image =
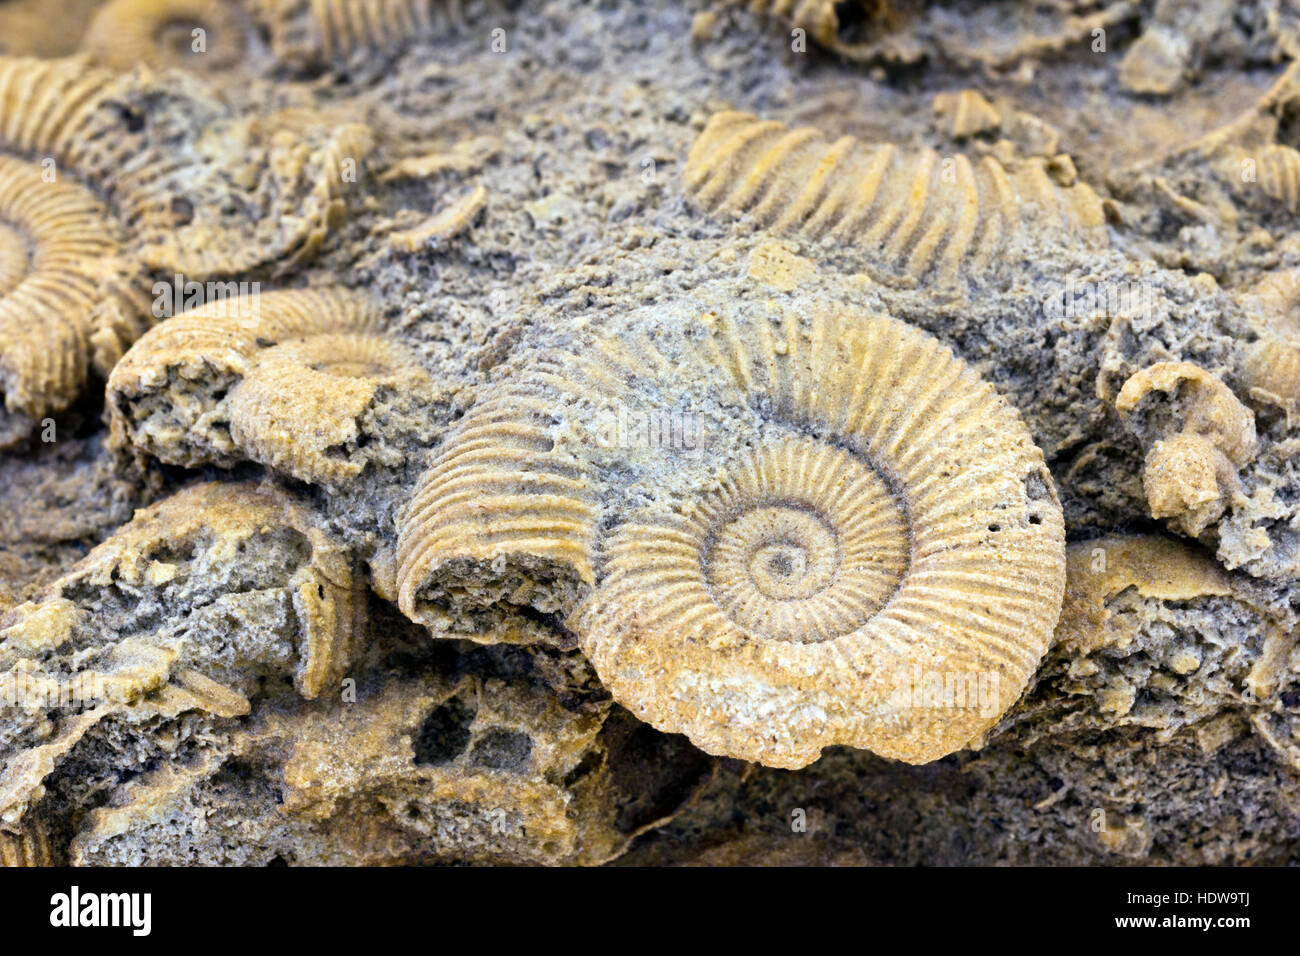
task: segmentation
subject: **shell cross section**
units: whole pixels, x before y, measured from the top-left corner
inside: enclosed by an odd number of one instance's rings
[[[992,727],[1023,691],[1050,642],[1063,599],[1065,557],[1063,516],[1042,457],[1015,410],[937,339],[903,323],[824,304],[722,309],[704,294],[685,307],[663,305],[665,322],[652,334],[637,320],[558,347],[538,350],[466,415],[420,483],[402,523],[398,553],[401,608],[411,617],[435,627],[437,607],[492,608],[504,601],[562,613],[613,698],[662,731],[683,733],[707,752],[796,769],[815,760],[825,746],[844,744],[919,764],[958,750]],[[627,447],[600,437],[613,408],[638,407],[665,395],[708,409],[715,439],[689,456],[667,448]],[[534,594],[538,577],[567,581],[560,607],[540,606]]]

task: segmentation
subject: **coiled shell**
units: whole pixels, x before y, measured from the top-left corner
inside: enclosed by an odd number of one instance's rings
[[[399,603],[416,620],[440,600],[529,603],[537,562],[573,583],[579,598],[568,620],[608,689],[638,716],[665,731],[685,733],[704,750],[789,768],[806,765],[826,746],[841,742],[912,762],[926,762],[971,742],[1017,698],[1046,648],[1059,611],[1064,583],[1063,520],[1043,461],[1015,412],[941,343],[899,322],[794,304],[780,322],[703,310],[699,331],[663,337],[633,330],[535,359],[471,414],[417,489],[399,540]],[[599,436],[601,410],[684,386],[702,403],[715,398],[729,407],[722,448],[684,459],[661,447],[620,451]],[[629,470],[646,470],[645,506],[613,515],[600,502],[620,499],[607,485]],[[936,679],[942,687],[985,686],[987,707],[926,705],[922,691]]]

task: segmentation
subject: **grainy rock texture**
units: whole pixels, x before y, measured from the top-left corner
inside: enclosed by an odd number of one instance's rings
[[[8,864],[1116,864],[1295,863],[1300,842],[1300,243],[1300,14],[1284,0],[1195,4],[1164,0],[710,2],[706,0],[322,0],[0,0],[0,860]]]

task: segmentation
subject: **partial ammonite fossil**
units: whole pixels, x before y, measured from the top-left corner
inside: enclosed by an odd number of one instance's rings
[[[230,70],[244,58],[250,24],[242,10],[233,0],[111,0],[97,11],[82,40],[81,48],[95,63],[117,70],[128,70],[141,64],[157,69],[180,67],[205,71]]]
[[[44,825],[38,820],[30,816],[12,833],[0,829],[0,867],[42,867],[54,865],[48,838]]]
[[[147,302],[132,270],[123,259],[124,230],[102,201],[67,172],[96,162],[95,112],[109,95],[109,75],[74,62],[0,58],[0,394],[0,448],[23,438],[42,417],[65,409],[80,394],[92,369],[104,375],[148,321]]]
[[[272,51],[278,60],[298,69],[345,60],[359,51],[396,52],[413,42],[438,35],[464,23],[470,6],[501,13],[510,5],[509,0],[251,0],[257,17],[267,30]]]
[[[1016,412],[936,339],[894,320],[800,299],[750,306],[725,298],[693,299],[594,339],[543,349],[469,413],[423,479],[405,516],[399,543],[399,604],[409,617],[429,623],[448,605],[515,605],[568,614],[569,625],[615,699],[661,730],[685,733],[704,750],[789,768],[804,766],[831,744],[847,744],[911,762],[927,762],[971,743],[1017,698],[1047,647],[1060,607],[1064,577],[1063,521],[1048,471]],[[670,401],[691,406],[693,437],[673,421]],[[622,423],[630,414],[659,422],[630,435]]]
[[[47,180],[40,165],[0,155],[0,398],[0,449],[24,437],[45,416],[67,408],[83,390],[92,367],[104,375],[144,325],[145,299],[120,270],[121,231],[94,194],[69,180]]]
[[[1100,199],[1091,188],[1075,179],[1072,165],[1025,157],[1010,170],[991,155],[974,162],[962,154],[944,156],[933,150],[908,150],[889,144],[865,144],[848,135],[830,143],[815,128],[794,129],[738,111],[714,114],[692,148],[684,172],[685,191],[695,204],[710,212],[748,217],[757,225],[779,234],[830,240],[860,253],[884,272],[915,281],[955,282],[960,276],[986,269],[1012,253],[1016,242],[1056,241],[1097,248],[1108,242]]]
[[[1115,401],[1116,408],[1148,448],[1143,471],[1143,483],[1152,517],[1170,519],[1175,527],[1194,537],[1222,517],[1232,496],[1240,491],[1238,471],[1252,460],[1257,449],[1254,416],[1219,378],[1194,364],[1185,362],[1161,362],[1135,373],[1125,383]]]
[[[1247,315],[1261,338],[1248,349],[1242,374],[1250,396],[1255,402],[1274,406],[1285,411],[1288,429],[1300,410],[1300,269],[1287,269],[1269,274],[1259,281],[1244,298]]]
[[[411,351],[383,334],[381,309],[366,296],[342,289],[276,291],[217,300],[162,322],[139,340],[111,373],[107,391],[114,439],[171,464],[193,468],[210,463],[228,467],[242,460],[252,460],[305,481],[333,485],[357,476],[368,464],[396,464],[384,441],[404,427],[399,415],[412,413],[428,390],[429,378]]]

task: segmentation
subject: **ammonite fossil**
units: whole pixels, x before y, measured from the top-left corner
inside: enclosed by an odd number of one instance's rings
[[[684,172],[685,189],[693,203],[711,212],[745,216],[773,233],[832,240],[859,252],[884,271],[917,281],[929,278],[951,284],[964,274],[986,269],[1008,254],[1013,243],[1031,236],[1096,247],[1107,243],[1100,198],[1087,185],[1074,180],[1072,167],[1058,170],[1040,158],[1027,158],[1009,170],[991,155],[975,163],[962,154],[946,157],[933,150],[905,150],[891,144],[869,145],[847,136],[830,143],[812,128],[793,129],[740,112],[725,112],[714,115],[692,148]]]
[[[23,438],[45,415],[63,410],[81,393],[92,365],[105,374],[142,327],[143,302],[127,279],[116,276],[112,264],[121,251],[120,230],[93,193],[70,181],[46,178],[41,166],[0,155],[0,397],[0,448]]]
[[[141,338],[114,369],[107,388],[114,437],[167,463],[193,467],[209,463],[229,466],[243,459],[256,461],[305,481],[335,485],[360,473],[382,450],[367,440],[383,420],[382,408],[416,402],[429,379],[411,351],[381,334],[382,312],[367,297],[342,289],[278,291],[219,299],[165,321]]]
[[[914,763],[932,760],[972,742],[1016,699],[1045,651],[1059,612],[1064,578],[1063,522],[1049,474],[1016,412],[938,341],[900,322],[792,298],[783,305],[713,307],[708,299],[674,306],[654,331],[626,330],[539,354],[468,414],[420,484],[403,524],[399,546],[399,605],[414,620],[430,620],[439,605],[505,602],[564,612],[607,689],[638,716],[663,730],[685,733],[704,750],[789,768],[809,764],[827,744],[848,744]],[[638,407],[662,408],[667,395],[697,406],[709,438],[688,451],[680,442],[610,437],[610,417]]]
[[[245,54],[248,25],[241,9],[233,0],[112,0],[99,9],[82,40],[81,49],[96,63],[116,70],[128,70],[139,64],[161,69],[180,67],[211,71],[229,70],[238,64]]]

